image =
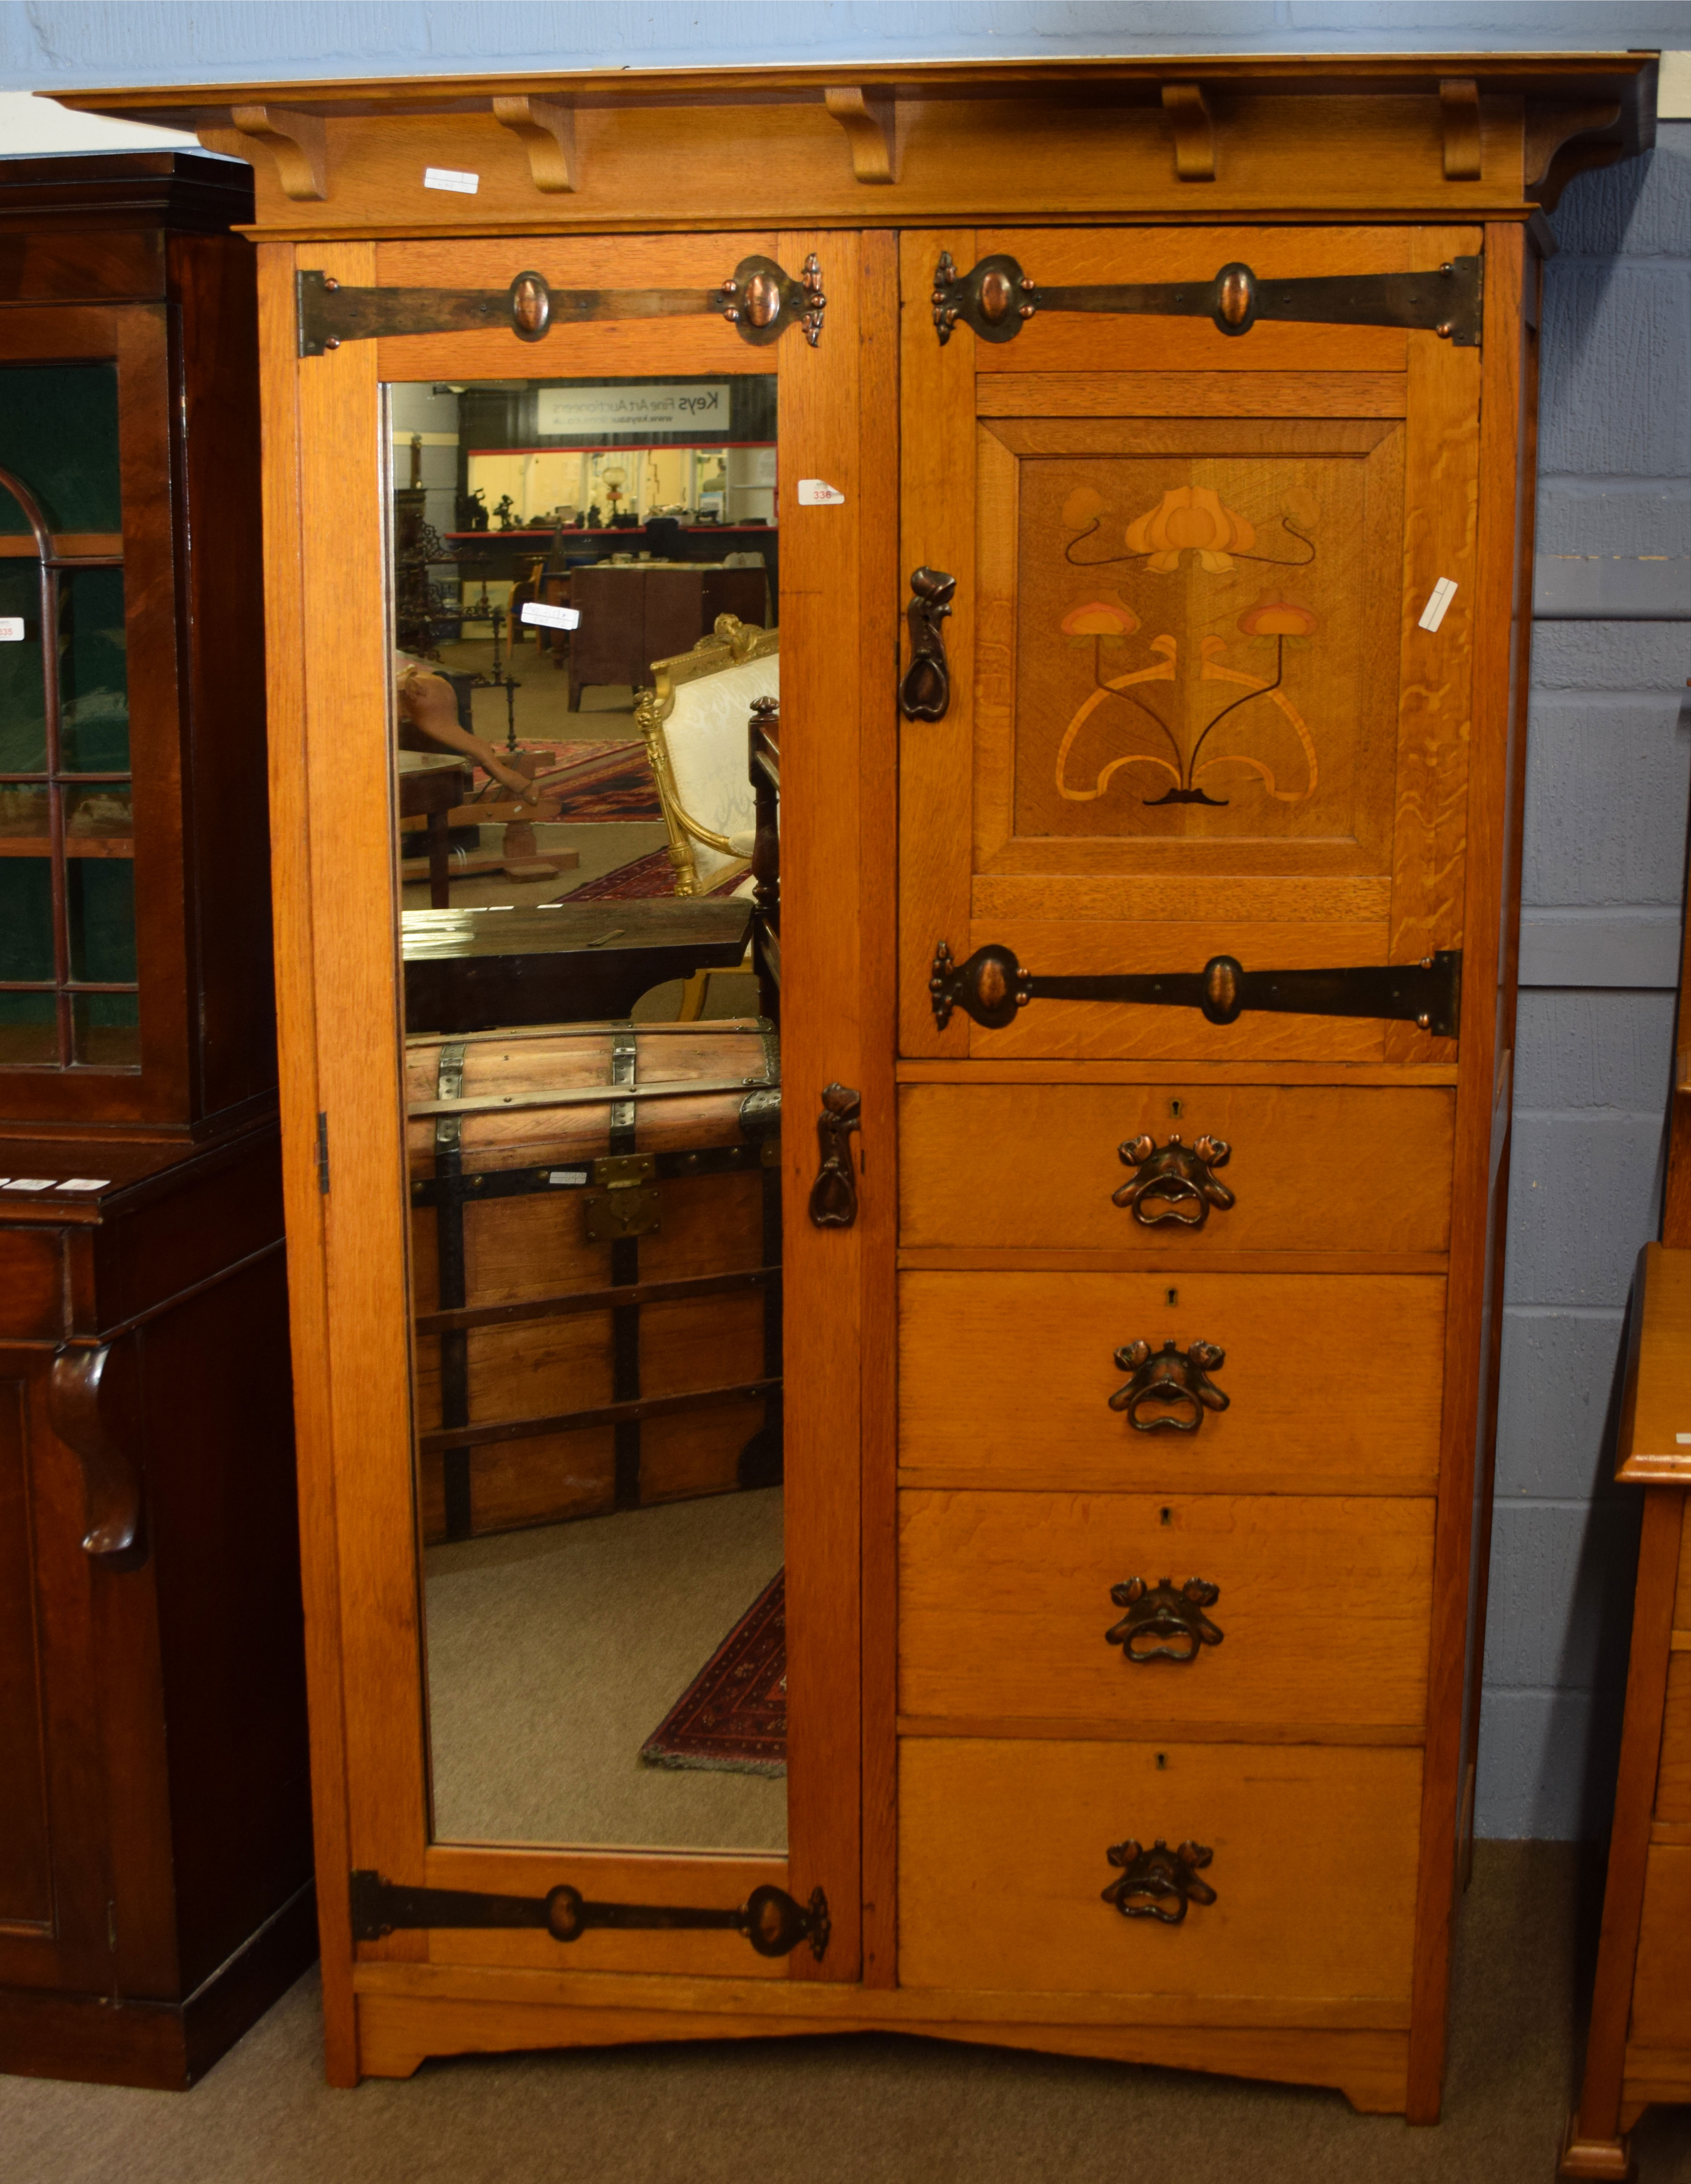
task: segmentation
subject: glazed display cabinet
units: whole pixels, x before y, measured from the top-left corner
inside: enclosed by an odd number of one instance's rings
[[[231,228],[252,209],[247,170],[196,152],[0,160],[0,2070],[156,2086],[191,2084],[310,1962],[314,1946],[298,1540],[289,1407],[269,912],[254,286],[250,248]]]
[[[329,2074],[338,2083],[464,2051],[875,2028],[1342,2087],[1359,2108],[1437,2117],[1451,1936],[1471,1821],[1510,1119],[1542,212],[1569,174],[1647,140],[1649,55],[1008,64],[87,92],[74,103],[176,124],[254,159],[265,382],[266,549],[284,1109]],[[572,956],[615,948],[617,902],[572,924],[532,1010],[446,1035],[404,1006],[394,814],[391,419],[403,391],[528,381],[587,395],[667,376],[678,390],[759,376],[776,413],[779,699],[741,692],[706,842],[732,862],[759,976],[686,1018],[674,986],[590,1019]],[[464,921],[545,915],[488,894]]]

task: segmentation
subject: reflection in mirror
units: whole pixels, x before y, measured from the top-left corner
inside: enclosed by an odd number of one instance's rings
[[[396,385],[388,390],[393,462],[393,718],[404,957],[417,1472],[435,1839],[782,1852],[786,1841],[779,1173],[779,582],[773,510],[775,379],[762,375],[703,381]]]

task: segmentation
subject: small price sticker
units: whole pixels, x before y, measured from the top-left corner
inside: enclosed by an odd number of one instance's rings
[[[1437,581],[1419,621],[1419,627],[1430,632],[1437,632],[1458,587],[1454,580],[1442,577]]]
[[[846,499],[844,493],[827,482],[818,478],[801,478],[797,484],[797,501],[801,506],[823,506],[844,504]]]
[[[0,643],[23,642],[25,636],[25,624],[22,617],[0,616]]]
[[[477,193],[479,187],[479,175],[474,172],[427,167],[424,171],[423,184],[425,188],[467,194]]]
[[[581,616],[578,610],[531,601],[523,603],[519,618],[524,624],[534,624],[566,630],[573,629],[579,626]]]

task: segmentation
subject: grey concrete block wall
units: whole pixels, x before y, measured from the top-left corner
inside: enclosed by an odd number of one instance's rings
[[[1604,1831],[1612,1794],[1638,1518],[1638,1498],[1607,1479],[1627,1293],[1637,1251],[1659,1225],[1691,763],[1691,125],[1666,123],[1649,159],[1575,181],[1554,218],[1562,253],[1547,268],[1543,335],[1538,610],[1534,644],[1523,882],[1523,982],[1519,1023],[1497,1485],[1476,1818],[1482,1836],[1575,1837]]]

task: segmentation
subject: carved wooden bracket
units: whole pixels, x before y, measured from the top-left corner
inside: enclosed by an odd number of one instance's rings
[[[129,1568],[145,1558],[142,1479],[131,1443],[136,1427],[130,1382],[134,1368],[132,1344],[107,1344],[93,1348],[62,1348],[55,1354],[48,1380],[47,1410],[54,1434],[77,1457],[84,1475],[88,1529],[81,1544],[91,1558],[109,1567]]]
[[[1171,120],[1174,132],[1175,173],[1180,181],[1214,181],[1216,175],[1214,121],[1202,87],[1196,84],[1164,84],[1161,92],[1162,103]]]
[[[492,110],[496,120],[521,139],[527,152],[532,179],[538,190],[550,193],[574,192],[579,187],[574,109],[555,101],[527,95],[499,95],[492,98]]]
[[[1562,188],[1573,174],[1583,168],[1608,164],[1621,156],[1622,144],[1582,148],[1581,153],[1565,161],[1560,156],[1571,139],[1599,129],[1612,127],[1621,118],[1619,102],[1528,101],[1524,137],[1523,180],[1525,192],[1548,209],[1553,209]]]
[[[255,104],[234,106],[230,109],[233,125],[240,133],[268,144],[275,158],[281,185],[285,195],[296,201],[321,201],[326,198],[326,152],[325,124],[322,117],[282,107]]]
[[[856,86],[830,86],[823,92],[828,112],[839,120],[847,134],[855,176],[861,184],[886,184],[896,181],[895,104],[890,97],[873,96]]]
[[[1479,181],[1482,177],[1482,147],[1478,85],[1475,79],[1443,79],[1439,86],[1443,144],[1443,172],[1446,181]]]

